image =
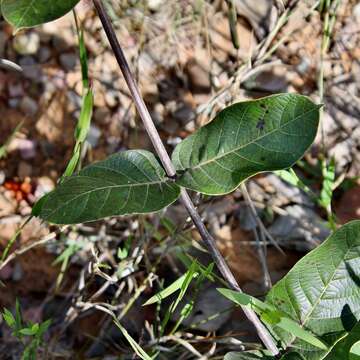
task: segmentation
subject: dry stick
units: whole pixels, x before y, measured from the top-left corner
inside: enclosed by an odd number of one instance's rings
[[[167,175],[171,178],[175,178],[176,171],[166,150],[136,84],[126,59],[116,35],[110,19],[105,9],[101,0],[93,0],[93,2],[113,51],[130,91],[145,128],[160,159],[166,171]],[[203,241],[211,254],[220,272],[231,288],[237,291],[242,291],[223,257],[216,246],[215,241],[206,228],[192,202],[186,190],[182,187],[180,198],[182,203],[185,207],[199,232]],[[275,355],[280,353],[272,337],[266,328],[260,321],[254,311],[243,306],[242,308],[245,314],[255,327],[259,336],[267,348]]]

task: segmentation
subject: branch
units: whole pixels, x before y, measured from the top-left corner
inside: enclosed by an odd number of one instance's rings
[[[166,150],[138,88],[116,35],[110,19],[103,5],[102,0],[93,0],[94,5],[101,21],[109,42],[128,86],[136,107],[143,122],[145,128],[160,159],[169,177],[175,177],[176,171]],[[182,203],[185,207],[200,234],[203,241],[222,275],[229,285],[230,288],[237,291],[242,291],[223,257],[217,247],[214,239],[207,230],[186,190],[182,187],[180,199]],[[279,353],[272,337],[268,331],[258,318],[254,311],[243,306],[242,308],[245,314],[255,327],[259,336],[267,348],[275,355]]]

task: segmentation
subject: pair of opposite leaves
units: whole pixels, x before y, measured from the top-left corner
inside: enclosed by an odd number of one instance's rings
[[[315,104],[309,98],[296,94],[279,94],[257,100],[242,102],[229,106],[218,114],[215,119],[178,144],[173,153],[172,160],[177,171],[177,180],[169,179],[159,162],[151,152],[143,150],[132,150],[116,153],[105,160],[89,165],[74,175],[64,180],[55,190],[41,198],[34,207],[32,214],[53,223],[62,224],[71,224],[97,220],[105,217],[129,214],[155,212],[174,202],[179,196],[180,186],[209,195],[223,195],[236,189],[242,181],[260,172],[284,169],[293,165],[304,153],[313,142],[318,128],[320,106]]]

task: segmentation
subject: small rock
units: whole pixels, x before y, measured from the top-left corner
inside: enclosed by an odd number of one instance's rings
[[[102,108],[97,108],[95,109],[93,117],[95,122],[99,124],[108,124],[111,120],[111,113],[109,109],[105,107],[100,107]]]
[[[50,192],[55,188],[55,184],[54,183],[49,177],[44,176],[37,179],[37,184],[36,189],[34,194],[36,198],[37,199],[41,198],[44,195]]]
[[[188,104],[184,103],[179,106],[173,114],[173,116],[176,120],[180,122],[182,126],[185,126],[188,122],[192,121],[195,117],[195,115],[193,109]]]
[[[18,174],[19,178],[24,179],[27,177],[30,177],[32,174],[32,167],[29,163],[22,161],[21,160],[18,166]]]
[[[285,72],[284,74],[277,73],[274,71],[265,71],[260,73],[254,78],[247,80],[243,85],[248,89],[261,89],[261,90],[273,93],[280,92],[287,92],[288,85]]]
[[[15,36],[13,43],[14,48],[17,53],[21,55],[31,55],[36,54],[39,49],[40,43],[40,38],[37,32],[26,32]]]
[[[87,137],[87,141],[93,148],[97,147],[99,140],[102,134],[101,130],[97,127],[93,125],[91,125]]]
[[[15,283],[16,282],[20,281],[23,277],[24,272],[23,271],[21,264],[18,262],[16,262],[14,267],[13,270],[12,275],[12,279]]]
[[[239,207],[239,221],[240,227],[244,230],[248,231],[253,230],[257,227],[257,223],[255,218],[250,208],[250,207],[245,204],[240,206]]]
[[[358,4],[354,6],[353,11],[353,15],[355,16],[357,23],[360,23],[360,3],[358,3]]]
[[[188,76],[191,87],[193,92],[201,93],[210,91],[211,86],[210,77],[209,73],[195,61],[190,61],[187,65],[185,69],[186,72]]]
[[[11,145],[11,149],[20,151],[20,156],[21,154],[22,159],[26,160],[33,159],[36,155],[36,143],[34,140],[19,138],[15,138],[17,139],[14,139]]]
[[[38,111],[38,106],[37,102],[28,96],[24,96],[26,97],[23,97],[20,103],[20,108],[22,112],[26,115],[30,116],[34,116]]]
[[[77,55],[70,53],[60,54],[60,62],[62,66],[66,71],[70,71],[74,69],[77,63],[78,59]]]
[[[40,63],[44,63],[48,61],[51,57],[51,50],[47,47],[41,47],[38,53],[38,58]]]
[[[270,234],[284,246],[291,248],[294,248],[299,251],[309,251],[315,247],[329,236],[330,231],[326,226],[325,221],[318,216],[313,210],[304,206],[296,205],[292,205],[285,208],[287,215],[279,216],[269,228]]]
[[[24,95],[24,91],[23,84],[19,82],[15,83],[11,82],[8,87],[8,89],[10,97],[19,97]]]
[[[8,100],[8,104],[9,108],[14,109],[19,107],[20,101],[18,98],[11,98]]]
[[[148,7],[151,11],[155,11],[154,12],[159,10],[162,5],[164,4],[164,0],[149,0],[147,1],[148,5]]]
[[[0,217],[8,216],[9,215],[14,214],[15,211],[17,206],[17,202],[16,201],[12,195],[11,192],[5,191],[7,192],[1,192],[0,195]]]
[[[352,159],[352,150],[354,147],[354,143],[353,139],[349,138],[342,142],[337,143],[334,147],[330,149],[329,154],[330,157],[334,157],[335,161],[336,169],[340,174],[348,164],[351,163]]]
[[[42,74],[41,67],[38,65],[36,60],[31,56],[25,56],[19,60],[19,64],[22,68],[23,69],[23,73],[21,74],[27,78],[39,83],[40,82],[42,81]]]
[[[107,105],[111,108],[112,108],[116,107],[119,103],[119,96],[117,91],[111,90],[107,90],[105,94],[105,100]]]
[[[2,185],[4,183],[5,179],[6,176],[4,171],[0,170],[0,185]]]
[[[68,111],[72,113],[73,112],[78,110],[81,109],[82,103],[82,97],[79,95],[74,91],[68,91],[67,94],[68,100],[69,98],[69,103],[67,104],[68,108]]]
[[[276,189],[276,193],[272,196],[270,201],[272,205],[276,206],[281,207],[285,204],[292,203],[290,202],[297,203],[303,205],[311,206],[312,202],[310,198],[301,190],[297,187],[290,184],[282,180],[274,174],[270,174],[266,176],[266,180]]]

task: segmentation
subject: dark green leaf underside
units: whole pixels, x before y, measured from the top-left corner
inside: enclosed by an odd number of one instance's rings
[[[7,21],[17,29],[39,25],[56,19],[68,13],[80,0],[6,0],[2,0],[1,5],[1,10],[2,14]]]
[[[39,201],[39,205],[34,207],[32,214],[53,223],[62,224],[72,224],[96,220],[111,216],[138,213],[146,213],[158,211],[175,201],[179,195],[179,187],[167,178],[165,172],[152,153],[141,150],[118,152],[105,160],[88,166],[75,175],[65,179],[55,190]]]
[[[213,121],[201,128],[178,145],[173,154],[172,158],[178,173],[178,184],[193,190],[210,195],[218,195],[227,193],[235,189],[245,179],[260,172],[277,170],[290,167],[300,158],[313,142],[317,131],[319,119],[319,106],[306,97],[294,94],[280,94],[252,101],[241,102],[228,107],[219,113]]]
[[[336,340],[336,336],[331,336],[331,334],[341,333],[353,327],[360,318],[360,221],[352,221],[341,228],[328,238],[324,243],[300,260],[285,277],[276,284],[269,292],[266,301],[285,313],[291,318],[329,343],[329,339]],[[319,351],[306,345],[287,333],[276,331],[286,347],[291,345],[303,353],[307,359],[320,359]]]

